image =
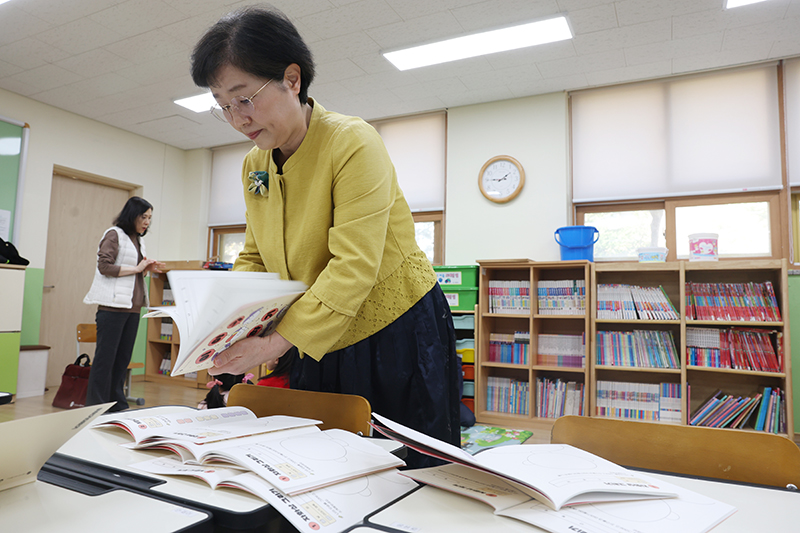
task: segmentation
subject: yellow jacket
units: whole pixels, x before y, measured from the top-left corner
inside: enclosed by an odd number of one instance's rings
[[[254,147],[244,159],[242,176],[247,214],[247,228],[244,248],[234,265],[234,270],[278,272],[281,278],[304,281],[310,288],[290,309],[276,330],[301,351],[318,360],[326,353],[346,347],[366,338],[392,322],[410,308],[434,286],[436,277],[428,259],[417,245],[411,212],[398,185],[395,170],[379,134],[363,120],[327,111],[318,103],[310,99],[313,109],[308,131],[299,148],[284,164],[280,175],[270,153]],[[254,178],[261,177],[268,186],[259,194],[249,191]]]

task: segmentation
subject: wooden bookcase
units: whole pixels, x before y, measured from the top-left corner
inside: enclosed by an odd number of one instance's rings
[[[590,389],[589,384],[588,350],[589,314],[561,315],[548,315],[538,313],[537,286],[541,280],[583,280],[586,288],[586,303],[588,307],[591,276],[591,263],[587,261],[564,261],[547,263],[522,259],[502,261],[480,261],[479,296],[476,318],[475,419],[480,423],[525,429],[537,429],[550,431],[555,419],[536,417],[536,388],[537,378],[559,379],[584,384],[584,412],[586,412]],[[538,364],[537,339],[539,334],[587,335],[584,351],[585,363],[581,368]],[[490,377],[510,378],[514,380],[528,383],[530,400],[527,414],[513,414],[487,410],[488,381]],[[517,314],[491,313],[489,307],[489,281],[526,281],[530,282],[531,308],[529,313]],[[529,357],[526,364],[516,364],[489,361],[490,335],[494,333],[511,334],[517,331],[530,331]]]
[[[720,388],[725,394],[752,396],[765,387],[777,387],[784,391],[787,436],[794,437],[792,391],[787,269],[787,260],[767,260],[700,262],[681,261],[664,263],[591,263],[584,261],[568,261],[548,263],[526,260],[480,261],[480,294],[476,317],[476,388],[475,409],[477,422],[526,429],[551,429],[554,419],[526,415],[499,413],[487,409],[487,379],[492,376],[507,377],[530,384],[530,413],[535,413],[535,387],[537,377],[583,382],[585,386],[585,416],[597,416],[597,381],[607,381],[654,384],[669,383],[678,385],[681,391],[680,424],[687,424],[691,414]],[[686,327],[723,329],[733,327],[756,328],[782,335],[782,372],[767,372],[703,367],[688,365],[686,355]],[[761,283],[772,282],[782,317],[782,322],[716,321],[690,319],[686,313],[686,283]],[[679,368],[648,368],[599,365],[596,357],[598,331],[629,331],[633,330],[655,330],[671,332],[680,361]],[[597,319],[597,285],[616,284],[662,287],[680,316],[678,320],[621,320]],[[586,279],[586,297],[587,314],[578,316],[550,316],[537,313],[536,288],[539,280],[561,280]],[[537,365],[537,333],[576,334],[586,332],[586,365],[580,369]],[[531,284],[531,312],[524,315],[489,313],[488,284],[489,280],[529,280]],[[507,333],[522,329],[531,331],[530,359],[526,366],[492,362],[488,359],[490,333]]]
[[[208,375],[206,371],[200,371],[194,379],[183,376],[172,377],[159,372],[163,358],[171,354],[171,362],[173,366],[180,346],[180,336],[177,328],[173,328],[173,334],[171,340],[161,340],[161,318],[149,318],[148,322],[145,370],[145,381],[156,382],[171,385],[195,388],[205,388],[208,381]],[[172,270],[195,270],[202,269],[203,261],[168,261],[162,275],[154,273],[150,275],[149,297],[151,306],[162,306],[166,272]]]

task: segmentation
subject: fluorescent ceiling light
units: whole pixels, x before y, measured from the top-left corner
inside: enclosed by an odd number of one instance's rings
[[[174,103],[197,113],[208,112],[217,103],[210,92],[203,94],[191,97],[175,100]]]
[[[767,0],[727,0],[726,7],[728,9],[730,9],[743,6],[762,2]]]
[[[470,35],[382,54],[401,71],[462,59],[564,40],[573,38],[565,16],[512,27]]]

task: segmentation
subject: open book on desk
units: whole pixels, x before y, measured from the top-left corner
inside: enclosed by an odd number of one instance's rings
[[[371,423],[374,429],[388,437],[422,453],[489,473],[516,484],[519,489],[550,508],[557,510],[566,505],[574,505],[583,503],[676,497],[674,491],[664,489],[657,484],[646,481],[640,476],[589,452],[567,445],[539,444],[490,448],[473,456],[457,447],[421,433],[373,413],[376,422]]]
[[[391,502],[418,486],[414,481],[401,475],[394,469],[360,477],[294,496],[288,496],[267,481],[253,473],[219,466],[210,466],[185,465],[173,458],[165,457],[130,465],[140,470],[158,475],[183,475],[201,478],[213,488],[224,487],[244,490],[268,502],[300,531],[321,531],[336,533],[360,522],[366,515]]]
[[[322,421],[310,419],[280,415],[259,418],[249,409],[239,406],[234,406],[207,410],[199,410],[190,414],[153,414],[137,415],[136,411],[124,412],[120,416],[95,425],[94,428],[122,428],[135,440],[130,448],[164,447],[171,444],[193,444],[206,446],[210,443],[243,437],[309,426],[315,426]]]
[[[403,475],[423,483],[478,500],[493,507],[496,515],[517,519],[554,533],[594,532],[613,533],[675,533],[705,533],[736,511],[734,507],[684,488],[660,481],[644,474],[636,473],[642,480],[674,492],[678,497],[669,499],[598,503],[565,507],[557,511],[549,508],[533,499],[517,485],[494,475],[459,464],[452,463],[443,466],[404,471]]]
[[[175,376],[212,367],[215,356],[240,340],[252,336],[269,334],[273,331],[291,304],[305,292],[307,287],[303,282],[282,280],[275,273],[199,270],[184,271],[174,270],[166,273],[175,301],[175,306],[151,307],[143,318],[167,317],[172,319],[181,337],[179,351],[171,375]]]

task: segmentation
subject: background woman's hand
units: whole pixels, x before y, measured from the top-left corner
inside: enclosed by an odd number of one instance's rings
[[[268,368],[274,368],[278,359],[292,347],[291,343],[276,332],[264,337],[253,337],[244,339],[217,355],[214,361],[214,367],[207,370],[211,376],[225,373],[236,375],[244,373],[250,369],[261,364],[267,364]]]
[[[165,263],[157,261],[153,259],[144,258],[137,266],[138,272],[144,273],[151,272],[155,272],[160,273],[162,268],[165,268]]]

